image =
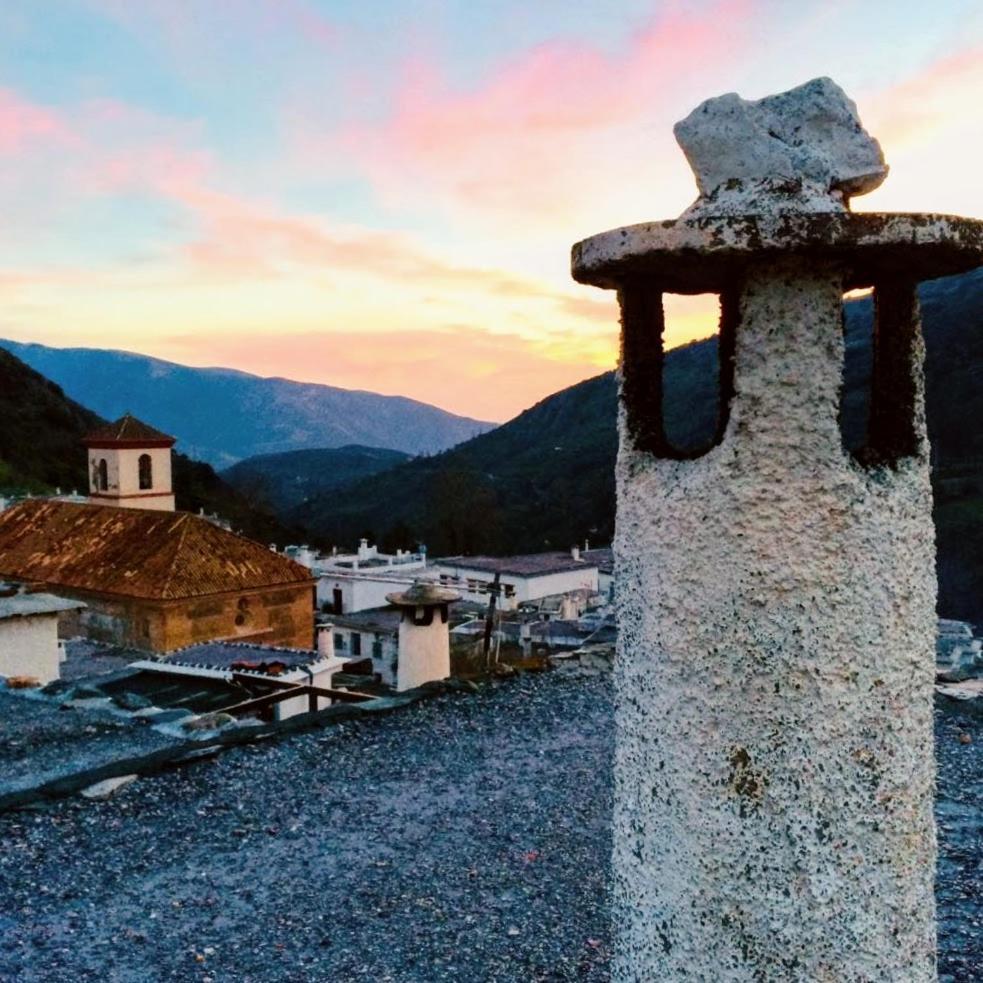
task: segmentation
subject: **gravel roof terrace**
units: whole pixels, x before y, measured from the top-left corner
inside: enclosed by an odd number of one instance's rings
[[[511,680],[477,695],[444,695],[387,717],[354,721],[238,749],[128,785],[106,802],[72,798],[0,818],[0,979],[23,981],[295,981],[321,979],[389,981],[607,980],[610,936],[605,896],[610,838],[612,720],[609,676],[554,673]],[[980,819],[983,797],[983,741],[978,722],[946,715],[939,721],[941,875],[939,894],[943,980],[967,983],[983,960]],[[959,737],[975,730],[972,744]]]

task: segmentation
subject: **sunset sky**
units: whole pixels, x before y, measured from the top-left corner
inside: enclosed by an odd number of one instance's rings
[[[0,5],[0,337],[55,345],[123,348],[193,365],[223,365],[263,374],[411,396],[469,416],[502,421],[553,391],[613,366],[618,334],[613,298],[569,280],[569,245],[615,225],[678,215],[695,197],[695,186],[670,127],[704,98],[731,90],[754,99],[829,74],[856,100],[867,129],[880,140],[893,173],[878,192],[854,202],[857,209],[944,211],[983,216],[983,5],[977,0],[821,0],[680,2],[533,0],[5,0]],[[689,301],[672,308],[670,344],[711,333],[706,305]]]

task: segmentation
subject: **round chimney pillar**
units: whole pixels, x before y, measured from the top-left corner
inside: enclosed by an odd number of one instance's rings
[[[581,242],[572,249],[576,280],[618,291],[622,325],[616,537],[618,649],[615,665],[616,719],[613,910],[615,980],[828,981],[933,981],[936,975],[933,704],[936,573],[916,285],[919,280],[966,271],[983,263],[983,223],[946,216],[776,209],[713,215],[713,194],[680,219],[616,229]],[[662,294],[717,292],[721,300],[719,421],[714,437],[699,452],[680,452],[666,436],[662,419]],[[867,445],[859,455],[844,450],[837,417],[843,368],[842,299],[846,290],[872,286],[875,300],[874,361]]]
[[[450,676],[449,605],[460,599],[458,592],[430,583],[418,582],[406,591],[387,595],[387,600],[401,610],[398,645],[397,692],[415,688],[426,682],[445,679]]]

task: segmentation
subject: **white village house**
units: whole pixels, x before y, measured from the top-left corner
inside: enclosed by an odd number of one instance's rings
[[[319,640],[323,630],[330,631],[333,644],[333,654],[349,663],[371,660],[373,674],[377,675],[381,683],[396,687],[399,659],[399,629],[401,618],[400,610],[393,606],[379,607],[341,615],[332,615],[330,626],[319,630]]]
[[[585,559],[578,546],[567,552],[550,552],[507,557],[461,556],[436,559],[433,564],[441,583],[457,589],[465,600],[486,603],[497,574],[500,585],[499,606],[504,610],[514,610],[519,604],[553,596],[585,591],[596,595],[599,591],[599,570],[597,561]]]
[[[59,678],[63,652],[58,640],[58,622],[60,613],[85,608],[84,603],[45,593],[31,593],[11,587],[1,587],[0,592],[0,677],[32,677],[42,685]]]
[[[377,546],[362,537],[356,552],[321,554],[307,545],[285,547],[284,554],[312,570],[317,579],[317,605],[319,610],[337,615],[348,614],[383,607],[387,604],[387,594],[410,587],[427,566],[426,549],[422,547],[416,552],[398,549],[394,555],[380,552]]]
[[[377,572],[365,571],[330,571],[321,573],[317,582],[317,606],[322,611],[337,615],[350,614],[386,606],[387,595],[399,590],[407,589],[415,580],[412,574],[401,575],[383,568]]]

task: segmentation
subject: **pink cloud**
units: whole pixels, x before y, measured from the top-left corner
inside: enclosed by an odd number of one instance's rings
[[[9,94],[0,103],[0,120],[7,120],[9,166],[0,181],[0,197],[27,211],[23,221],[30,224],[39,212],[53,219],[60,208],[69,213],[83,198],[146,193],[180,206],[190,224],[190,231],[179,243],[164,248],[177,266],[172,272],[190,274],[210,283],[223,282],[229,287],[261,277],[290,277],[306,272],[326,276],[338,271],[417,287],[421,295],[454,292],[515,299],[517,306],[532,300],[552,304],[563,319],[611,322],[609,307],[570,291],[559,290],[520,273],[446,261],[396,231],[339,230],[314,217],[287,213],[272,204],[214,190],[220,179],[216,161],[199,147],[200,129],[193,123],[164,118],[127,104],[110,100],[90,100],[67,112],[33,104]],[[15,237],[21,233],[10,226],[7,233]]]
[[[80,190],[97,194],[115,194],[133,191],[151,192],[166,195],[171,188],[200,183],[214,176],[214,160],[211,154],[200,147],[200,128],[198,124],[165,117],[119,101],[104,99],[85,102],[76,110],[77,127],[85,136],[86,149],[75,183]]]
[[[199,184],[214,177],[213,156],[200,148],[200,126],[195,122],[171,119],[116,100],[87,100],[68,108],[44,106],[8,90],[0,90],[0,155],[5,165],[0,170],[0,205],[5,215],[4,234],[25,245],[35,236],[43,236],[63,218],[72,216],[87,199],[133,194],[167,197],[173,188]]]
[[[958,120],[971,129],[973,120],[979,117],[978,98],[983,88],[983,46],[977,46],[956,52],[929,64],[919,72],[897,84],[870,95],[862,104],[868,127],[886,145],[901,145],[930,138],[933,130]]]
[[[983,48],[978,44],[936,60],[899,83],[867,94],[858,101],[867,127],[880,140],[892,172],[888,180],[872,194],[856,200],[856,207],[861,210],[904,210],[983,214],[983,187],[979,179],[979,161],[983,154],[983,120],[977,103],[983,88]]]
[[[611,323],[612,305],[559,291],[533,279],[499,269],[466,266],[445,262],[398,233],[361,230],[339,234],[311,218],[283,213],[272,207],[214,191],[194,183],[183,185],[175,182],[164,189],[172,199],[180,202],[194,214],[199,224],[198,235],[180,249],[195,271],[207,278],[221,277],[238,280],[291,274],[303,267],[324,274],[343,271],[419,287],[421,292],[446,290],[473,291],[525,301],[549,301],[567,317]]]
[[[66,146],[74,142],[74,134],[70,126],[57,112],[25,100],[9,89],[0,89],[0,155],[14,155],[23,153],[32,145],[55,144]]]
[[[351,125],[341,135],[342,146],[357,159],[384,194],[409,202],[426,193],[470,209],[505,210],[508,216],[545,214],[552,219],[568,213],[577,201],[625,172],[624,153],[632,154],[632,143],[622,131],[615,141],[610,134],[630,128],[650,129],[653,116],[676,104],[687,105],[705,92],[713,76],[722,74],[735,56],[750,4],[741,0],[720,0],[697,14],[677,6],[634,35],[624,50],[611,55],[591,44],[560,41],[541,44],[498,69],[475,90],[456,90],[433,63],[409,60],[395,93],[393,113],[380,125]],[[311,148],[319,147],[319,138],[302,132],[294,135]],[[646,165],[634,158],[630,163],[633,175]],[[644,134],[651,155],[652,132]]]

